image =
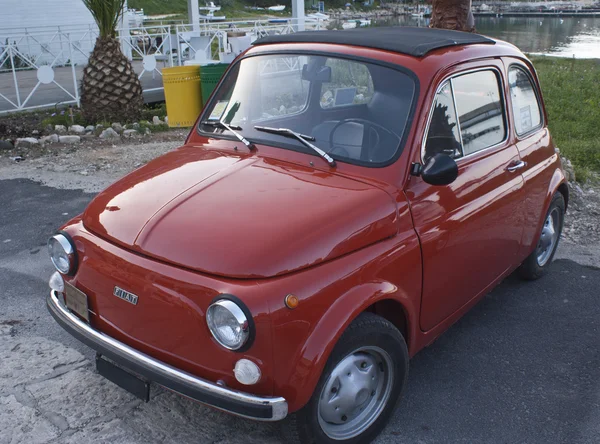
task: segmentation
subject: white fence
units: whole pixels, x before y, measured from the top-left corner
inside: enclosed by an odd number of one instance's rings
[[[11,112],[63,105],[79,105],[79,92],[78,85],[81,80],[83,69],[94,46],[97,36],[97,28],[91,25],[79,26],[74,25],[67,27],[28,29],[0,29],[0,114]],[[228,63],[256,39],[267,35],[292,33],[298,29],[298,24],[291,19],[282,21],[239,21],[215,23],[205,22],[193,25],[180,24],[174,26],[159,24],[135,28],[126,28],[119,31],[119,38],[123,52],[130,59],[143,87],[145,96],[149,101],[162,98],[162,68],[190,64],[198,64],[220,61]],[[323,29],[323,22],[306,22],[306,29]]]

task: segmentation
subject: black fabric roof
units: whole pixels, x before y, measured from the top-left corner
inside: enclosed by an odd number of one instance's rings
[[[493,40],[478,34],[447,30],[415,27],[371,27],[362,29],[358,28],[346,30],[332,31],[308,31],[289,34],[268,36],[255,41],[253,45],[261,45],[275,43],[325,43],[349,45],[386,50],[418,57],[422,57],[429,52],[439,48],[461,45],[478,44],[495,44]]]

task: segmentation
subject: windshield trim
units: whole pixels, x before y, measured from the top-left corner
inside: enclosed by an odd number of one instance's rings
[[[226,74],[243,60],[253,57],[276,55],[312,55],[329,57],[378,65],[403,73],[412,79],[415,87],[412,101],[402,136],[395,154],[390,159],[378,163],[362,161],[328,153],[334,159],[342,163],[373,168],[382,168],[394,164],[404,151],[408,136],[412,129],[420,91],[420,84],[418,76],[411,70],[403,66],[373,58],[336,53],[329,51],[279,49],[278,50],[266,51],[254,54],[246,54],[231,64],[227,70]],[[207,133],[201,130],[201,122],[207,119],[208,110],[213,108],[217,91],[221,88],[225,75],[216,86],[212,96],[203,108],[196,126],[196,133],[204,137],[237,141],[235,137],[224,134]],[[266,139],[251,137],[251,142],[277,148],[294,151],[319,157],[319,155],[301,144],[291,144],[283,142],[275,144],[272,139]],[[264,50],[268,45],[260,47]]]

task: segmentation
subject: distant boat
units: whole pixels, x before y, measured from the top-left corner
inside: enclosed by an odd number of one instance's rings
[[[226,15],[215,16],[213,12],[221,10],[221,6],[216,6],[212,1],[207,4],[208,5],[203,7],[199,7],[199,11],[209,11],[205,14],[199,14],[199,18],[203,20],[212,21],[223,21],[226,19]]]
[[[284,18],[275,18],[273,19],[268,19],[269,23],[287,23],[288,21],[288,19]]]
[[[279,12],[285,10],[285,5],[276,5],[266,8],[270,11]]]
[[[357,27],[357,21],[350,21],[342,23],[342,28],[345,29],[352,29]]]
[[[322,13],[319,12],[315,13],[308,14],[304,17],[307,19],[314,20],[327,21],[330,19],[329,15]]]
[[[221,9],[221,6],[216,6],[213,1],[209,1],[204,7],[199,7],[199,10],[218,11]]]
[[[227,20],[225,15],[215,16],[213,12],[211,11],[210,11],[206,14],[199,14],[199,18],[202,20],[213,21],[223,21]]]

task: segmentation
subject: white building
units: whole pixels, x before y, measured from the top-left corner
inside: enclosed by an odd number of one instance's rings
[[[56,59],[55,64],[60,65],[72,60],[78,63],[85,62],[89,53],[95,42],[97,30],[93,17],[81,0],[1,0],[0,48],[6,45],[7,41],[16,46],[21,54],[31,59],[36,60],[36,64],[51,64]]]

